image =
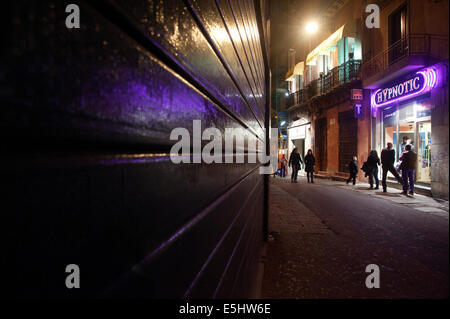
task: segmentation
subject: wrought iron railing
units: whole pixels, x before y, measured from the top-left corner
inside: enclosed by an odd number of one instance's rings
[[[448,57],[448,37],[438,35],[422,34],[413,34],[405,37],[396,42],[363,64],[362,70],[364,79],[369,78],[378,74],[389,68],[393,64],[408,56],[419,55],[428,55],[440,59]]]
[[[291,106],[300,104],[304,103],[307,99],[307,91],[306,89],[302,89],[300,90],[295,92],[289,95],[287,99],[287,108],[291,107]]]
[[[300,105],[306,102],[316,96],[327,94],[334,89],[347,83],[360,79],[361,60],[354,60],[352,59],[331,70],[326,74],[310,82],[305,88],[291,94],[287,97],[287,108],[291,107],[295,105]]]

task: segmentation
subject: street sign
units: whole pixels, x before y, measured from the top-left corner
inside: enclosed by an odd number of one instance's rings
[[[361,115],[363,115],[362,108],[362,104],[360,103],[355,103],[354,106],[354,110],[355,118],[360,118],[364,117]]]
[[[363,100],[363,90],[361,89],[352,89],[351,92],[351,99],[354,100]]]

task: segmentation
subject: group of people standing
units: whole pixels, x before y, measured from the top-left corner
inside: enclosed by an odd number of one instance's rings
[[[314,183],[314,174],[315,158],[313,154],[311,149],[308,150],[307,154],[304,158],[303,162],[297,148],[294,148],[289,158],[288,167],[292,167],[291,180],[292,183],[298,183],[297,181],[298,173],[301,168],[301,164],[305,164],[305,170],[307,174],[307,179],[308,183]],[[285,157],[283,154],[281,161],[281,168],[282,176],[285,177],[286,167],[287,162]]]
[[[372,150],[362,168],[369,179],[370,189],[379,189],[378,167],[382,166],[382,182],[383,192],[387,192],[387,176],[389,171],[403,187],[403,194],[408,195],[408,189],[410,195],[414,195],[414,178],[417,161],[417,154],[414,152],[411,144],[405,144],[402,148],[403,152],[400,158],[401,163],[399,167],[402,174],[401,178],[395,167],[395,151],[392,143],[388,142],[386,148],[382,150],[380,159],[376,150]],[[308,183],[314,183],[314,174],[315,158],[310,148],[303,162],[297,148],[294,148],[287,163],[285,155],[282,156],[281,163],[281,170],[283,178],[286,174],[286,165],[292,167],[291,182],[297,183],[298,172],[301,168],[301,164],[305,163],[305,170],[307,174],[307,179]],[[349,164],[349,169],[350,177],[346,180],[347,185],[351,181],[355,186],[358,167],[357,157],[354,155]]]
[[[389,142],[386,148],[382,150],[380,159],[376,150],[371,151],[365,164],[366,166],[365,172],[369,179],[370,189],[379,189],[378,166],[382,165],[382,182],[383,192],[387,192],[387,174],[390,172],[403,187],[403,195],[408,195],[408,189],[410,195],[414,195],[414,178],[417,159],[417,154],[412,149],[412,145],[410,144],[405,145],[404,150],[400,158],[401,163],[399,167],[402,174],[401,178],[394,165],[395,163],[395,151],[393,148],[393,144]],[[373,187],[375,180],[375,188]]]

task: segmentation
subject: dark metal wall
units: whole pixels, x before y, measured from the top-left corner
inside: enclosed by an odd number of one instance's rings
[[[125,1],[80,1],[81,29],[69,29],[65,27],[67,1],[28,1],[16,0],[2,8],[2,28],[4,49],[1,53],[0,85],[2,150],[1,168],[2,192],[2,274],[2,293],[7,296],[47,296],[68,297],[93,296],[221,298],[250,296],[263,241],[264,177],[259,174],[259,164],[173,164],[168,155],[173,142],[168,138],[173,128],[184,127],[192,131],[192,120],[202,120],[202,128],[215,127],[224,132],[225,127],[246,127],[261,141],[265,140],[263,129],[268,124],[267,85],[268,73],[262,31],[266,20],[264,2],[247,0]],[[65,266],[76,263],[81,269],[81,289],[66,289]]]

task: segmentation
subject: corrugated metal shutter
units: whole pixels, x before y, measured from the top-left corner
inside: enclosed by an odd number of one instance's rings
[[[318,170],[325,171],[327,168],[327,118],[323,118],[316,120],[315,138],[316,140],[316,158],[318,165]]]
[[[192,137],[193,120],[200,120],[202,129],[213,127],[224,133],[227,128],[246,128],[263,143],[266,139],[263,128],[268,127],[270,110],[266,97],[269,80],[268,63],[263,42],[261,8],[268,12],[265,1],[143,1],[77,1],[81,14],[81,29],[65,29],[66,3],[46,0],[36,1],[17,0],[5,4],[3,21],[8,25],[2,59],[3,82],[1,86],[4,116],[0,118],[0,128],[9,156],[3,158],[1,173],[5,191],[2,198],[2,232],[8,240],[0,264],[7,275],[1,286],[8,297],[53,297],[62,298],[85,297],[188,298],[246,298],[251,296],[261,254],[266,226],[268,178],[259,173],[259,163],[172,163],[169,155],[174,141],[169,138],[173,128],[186,128]],[[66,266],[71,263],[80,265],[82,289],[67,289],[64,283]],[[21,16],[21,23],[11,23]]]
[[[348,164],[351,160],[353,156],[357,154],[357,120],[354,115],[353,111],[348,111],[344,112],[340,112],[338,116],[339,124],[339,172],[349,172]]]

